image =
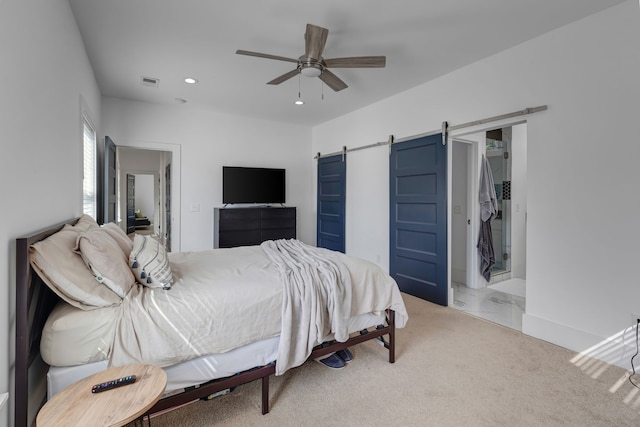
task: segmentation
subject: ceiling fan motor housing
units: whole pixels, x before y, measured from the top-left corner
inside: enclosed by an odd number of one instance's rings
[[[323,65],[322,67],[321,61],[315,61],[310,58],[303,57],[302,55],[299,59],[298,71],[305,76],[310,77],[317,77],[321,75],[323,70]]]

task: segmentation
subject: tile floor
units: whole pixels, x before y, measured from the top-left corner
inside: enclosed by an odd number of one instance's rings
[[[490,288],[473,289],[469,288],[462,284],[453,282],[452,284],[454,300],[452,307],[470,314],[516,330],[522,331],[522,316],[525,311],[525,298],[490,289]]]

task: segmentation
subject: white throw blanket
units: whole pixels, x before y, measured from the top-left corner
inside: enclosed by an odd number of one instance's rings
[[[296,240],[265,241],[261,245],[280,273],[284,284],[282,315],[282,325],[276,371],[276,375],[280,375],[290,368],[301,365],[307,359],[313,348],[321,342],[322,338],[333,332],[336,341],[343,342],[349,338],[348,329],[348,320],[350,316],[352,289],[349,272],[344,265],[336,261],[331,251],[306,245]]]
[[[396,311],[396,327],[401,328],[405,326],[408,316],[400,292],[394,280],[375,264],[337,252],[310,246],[296,240],[264,241],[261,246],[279,270],[284,286],[282,320],[278,359],[276,366],[276,375],[280,375],[290,368],[301,365],[309,356],[314,346],[321,344],[323,338],[332,333],[336,341],[343,342],[349,338],[347,323],[349,318],[371,312],[380,312],[388,308]]]

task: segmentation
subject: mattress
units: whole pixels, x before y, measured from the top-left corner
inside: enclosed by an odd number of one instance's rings
[[[43,329],[40,345],[41,356],[48,365],[57,366],[72,366],[88,364],[107,360],[109,350],[115,331],[115,318],[120,314],[121,306],[107,307],[95,310],[87,311],[74,307],[61,300],[54,308],[47,320]]]
[[[204,356],[171,366],[163,368],[167,376],[167,385],[165,391],[165,395],[181,391],[185,388],[201,384],[213,379],[228,377],[245,370],[258,366],[268,365],[277,358],[279,337],[264,339],[230,351],[226,353]],[[95,373],[108,369],[108,360],[104,360],[96,362],[74,366],[50,366],[47,375],[47,398],[49,399],[69,385]]]
[[[225,353],[204,356],[163,368],[167,375],[167,385],[165,391],[165,396],[182,391],[188,387],[195,386],[214,379],[224,378],[257,366],[264,366],[276,360],[278,352],[279,336],[276,336],[248,344]],[[51,399],[54,395],[73,383],[108,368],[108,362],[106,357],[101,360],[70,366],[50,366],[47,375],[47,398]],[[385,323],[385,313],[368,313],[349,319],[349,331],[353,333]],[[91,349],[90,345],[85,345],[81,352],[86,355],[93,354],[103,354],[97,347]],[[50,327],[45,329],[48,341],[56,341],[55,333]],[[67,359],[76,358],[73,351],[68,351]],[[88,331],[92,328],[91,322],[83,322]],[[66,309],[58,309],[58,315],[69,311]],[[325,337],[325,342],[334,339],[331,335]],[[79,333],[79,327],[73,330],[74,335]],[[93,343],[98,345],[100,341],[94,338]],[[68,341],[69,337],[63,339]]]

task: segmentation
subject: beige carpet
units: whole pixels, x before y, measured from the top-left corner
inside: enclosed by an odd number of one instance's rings
[[[410,317],[407,327],[398,331],[397,360],[395,364],[388,364],[386,351],[377,343],[365,343],[352,348],[355,358],[345,369],[334,371],[312,361],[281,376],[271,378],[270,414],[261,415],[259,381],[239,387],[232,393],[207,402],[200,401],[153,418],[152,427],[183,426],[187,427],[220,426],[566,426],[640,426],[640,391],[625,381],[626,370],[597,363],[583,363],[580,368],[570,361],[577,355],[570,351],[452,309],[435,305],[404,294]]]

